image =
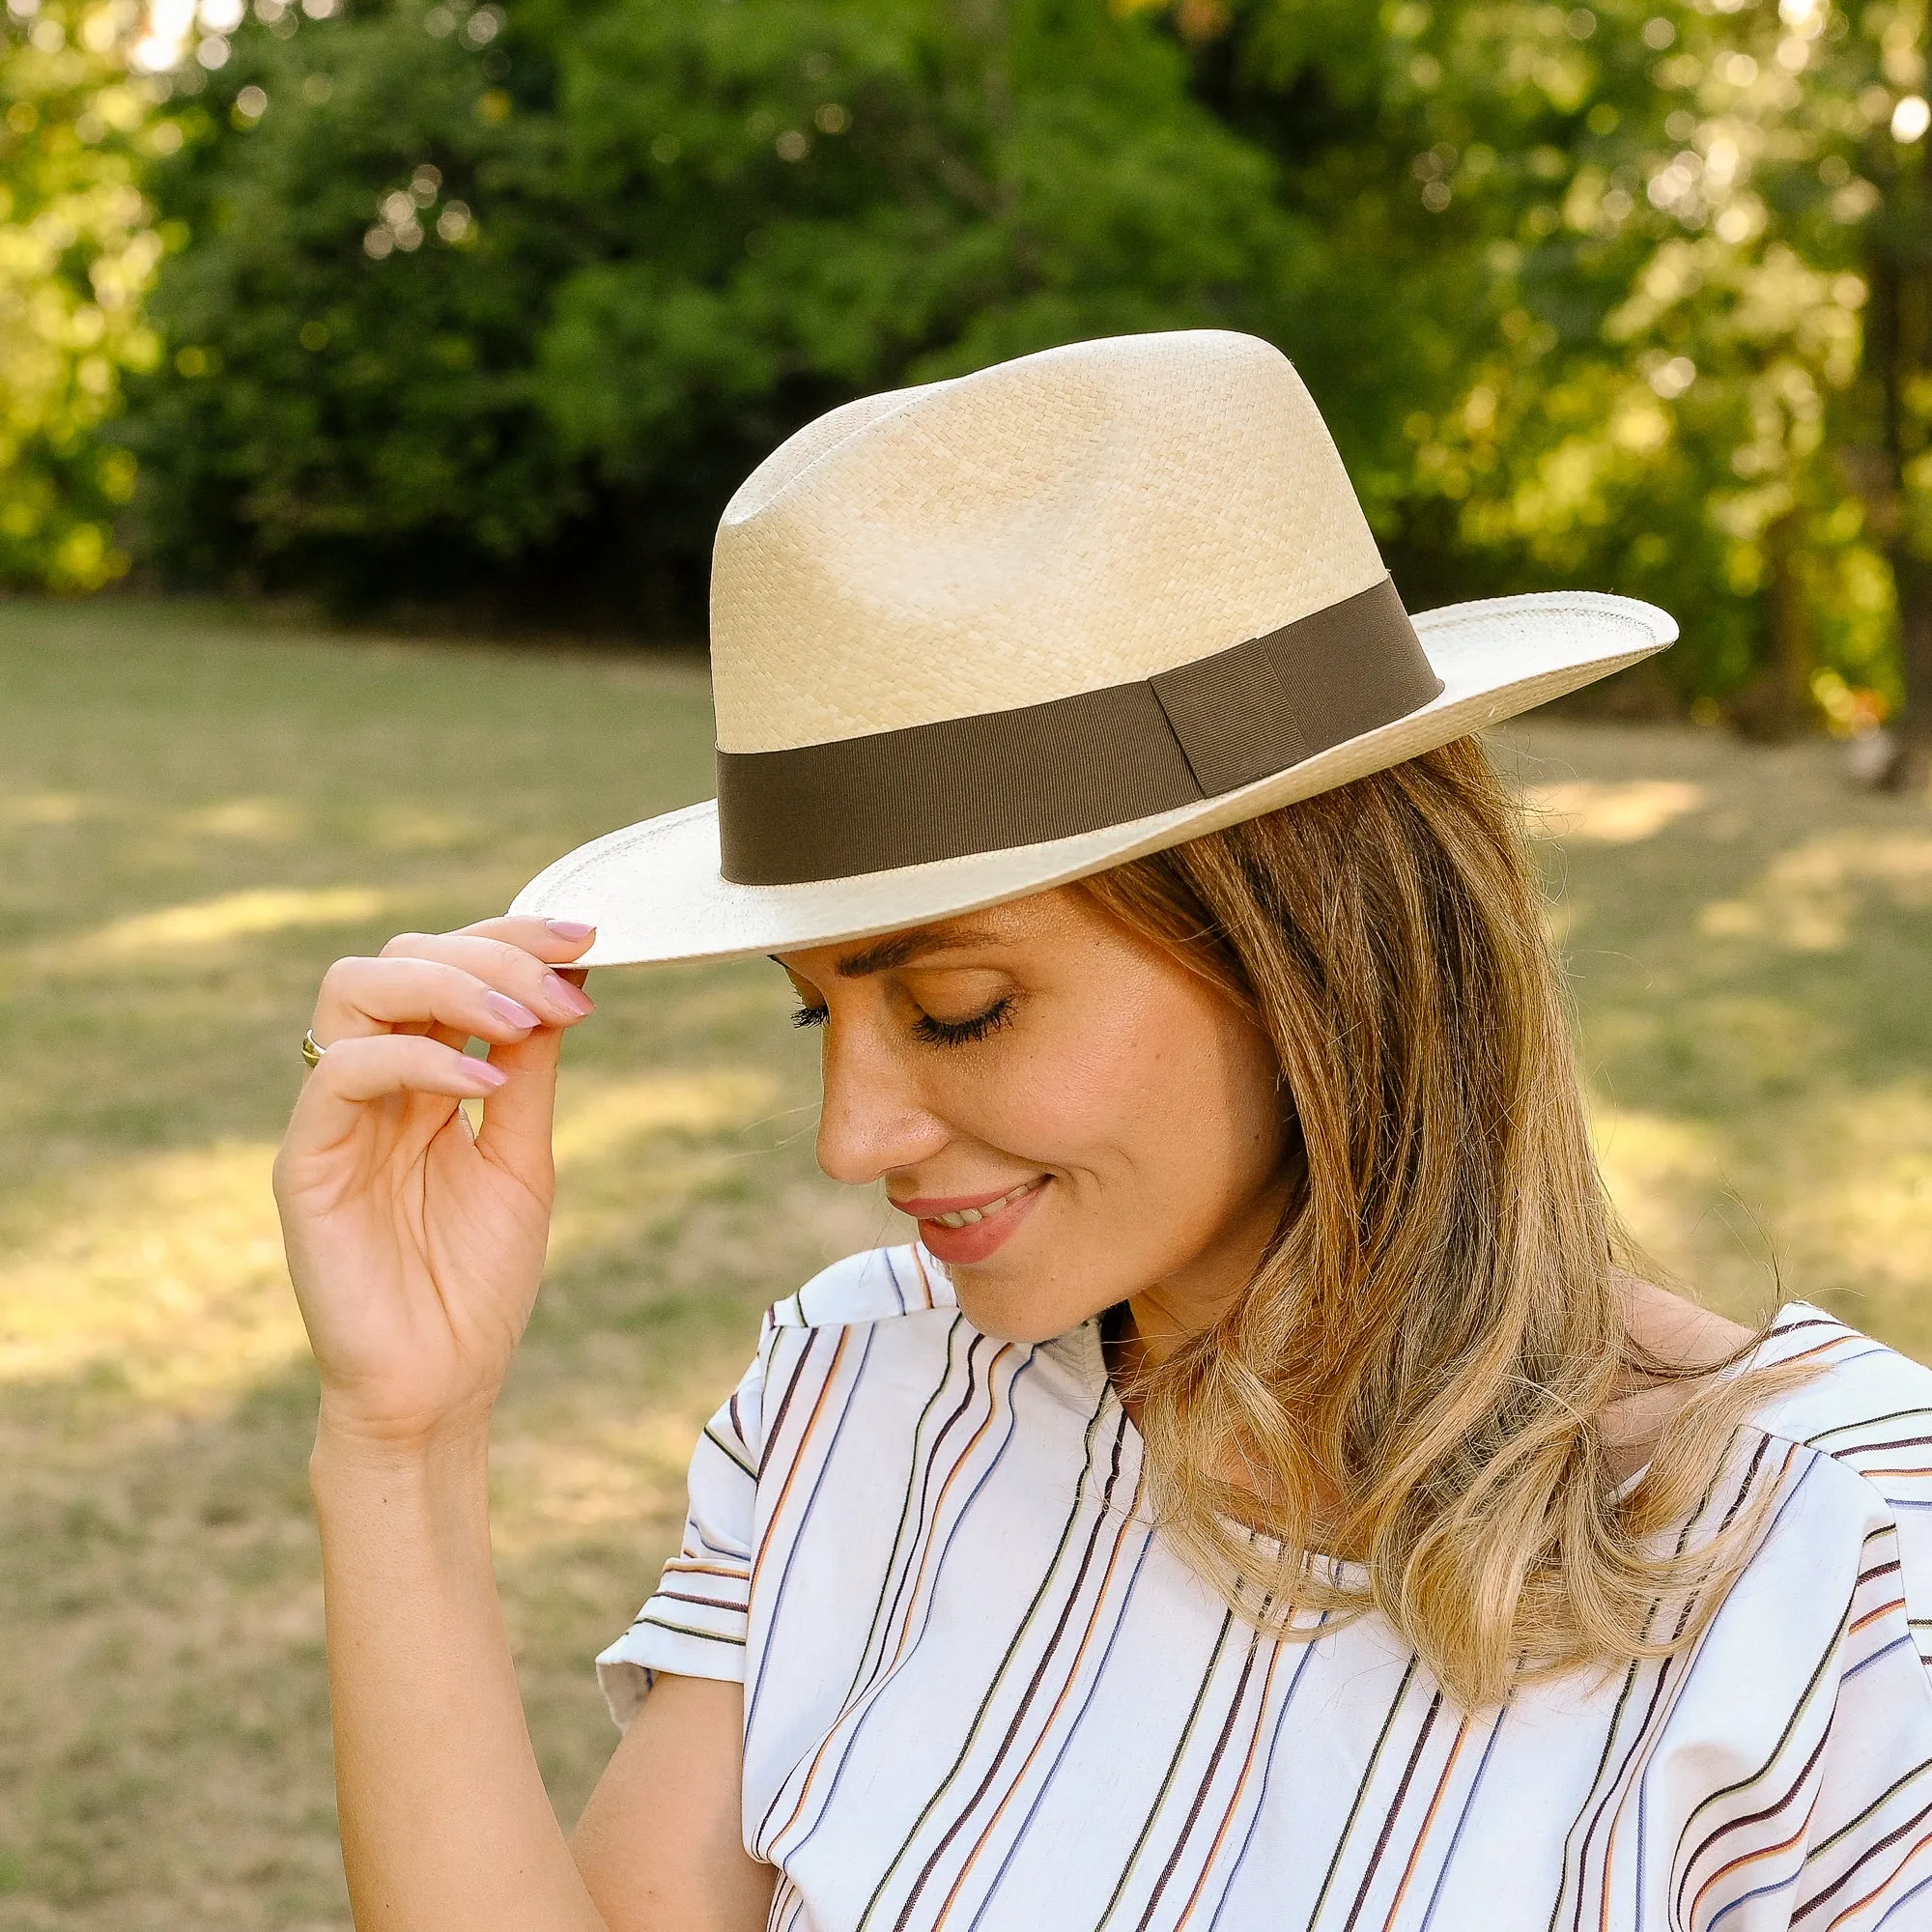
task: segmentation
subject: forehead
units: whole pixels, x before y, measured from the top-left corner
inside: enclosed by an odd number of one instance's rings
[[[1008,904],[879,936],[772,955],[783,966],[806,975],[856,979],[916,965],[942,968],[971,954],[982,954],[1037,941],[1063,929],[1071,912],[1067,889],[1038,894]]]

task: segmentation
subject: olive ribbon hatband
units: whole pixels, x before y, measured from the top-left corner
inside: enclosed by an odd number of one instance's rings
[[[792,749],[717,754],[721,872],[727,881],[749,885],[804,884],[1033,844],[1127,822],[1233,791],[1424,707],[1443,690],[1389,579],[1263,637],[1148,678],[1028,705]]]

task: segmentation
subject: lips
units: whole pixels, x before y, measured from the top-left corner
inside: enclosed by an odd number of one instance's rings
[[[922,1220],[931,1220],[952,1228],[960,1228],[990,1219],[1041,1184],[1041,1179],[1036,1178],[996,1196],[964,1198],[945,1203],[934,1200],[919,1200],[894,1205]]]
[[[1010,1236],[1030,1213],[1051,1177],[1039,1176],[1001,1192],[963,1197],[917,1197],[894,1201],[891,1205],[919,1221],[922,1238],[927,1249],[946,1264],[961,1264],[985,1260]]]

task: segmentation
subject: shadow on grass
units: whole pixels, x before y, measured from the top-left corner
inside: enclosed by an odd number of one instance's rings
[[[322,966],[400,927],[451,925],[499,908],[527,875],[581,838],[707,793],[710,724],[702,680],[689,666],[615,657],[345,642],[176,611],[0,606],[0,1057],[10,1083],[0,1143],[0,1643],[12,1666],[0,1707],[0,1929],[17,1932],[209,1932],[346,1926],[331,1811],[318,1583],[304,1473],[314,1392],[281,1268],[266,1171],[299,1072],[294,1053]],[[1844,790],[1829,747],[1755,753],[1700,733],[1532,724],[1499,741],[1539,806],[1606,1164],[1635,1229],[1672,1271],[1734,1313],[1766,1305],[1775,1252],[1790,1293],[1830,1301],[1889,1339],[1932,1353],[1932,813]],[[572,1815],[611,1746],[588,1659],[633,1614],[675,1531],[689,1442],[750,1352],[758,1310],[832,1257],[881,1237],[885,1211],[814,1177],[812,1045],[782,1024],[790,996],[769,965],[594,976],[600,1014],[570,1045],[558,1122],[562,1192],[550,1281],[501,1412],[496,1470],[499,1566],[541,1758],[561,1813]]]

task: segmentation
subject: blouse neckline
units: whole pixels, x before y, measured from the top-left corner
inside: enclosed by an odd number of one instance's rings
[[[1135,1420],[1122,1401],[1108,1366],[1103,1330],[1107,1310],[1085,1320],[1070,1336],[1082,1379],[1092,1391],[1097,1383],[1101,1417],[1111,1419],[1116,1415],[1124,1439],[1131,1447],[1137,1469],[1145,1464],[1146,1443]],[[1736,1380],[1755,1368],[1783,1360],[1785,1351],[1777,1347],[1788,1325],[1797,1321],[1821,1319],[1840,1327],[1836,1319],[1807,1303],[1796,1301],[1780,1305],[1758,1341],[1745,1355],[1714,1372],[1712,1380]],[[1340,1578],[1365,1583],[1369,1573],[1363,1563],[1318,1549],[1309,1551],[1310,1558]],[[1620,1498],[1633,1492],[1648,1473],[1652,1463],[1648,1460],[1618,1484],[1616,1493]]]

